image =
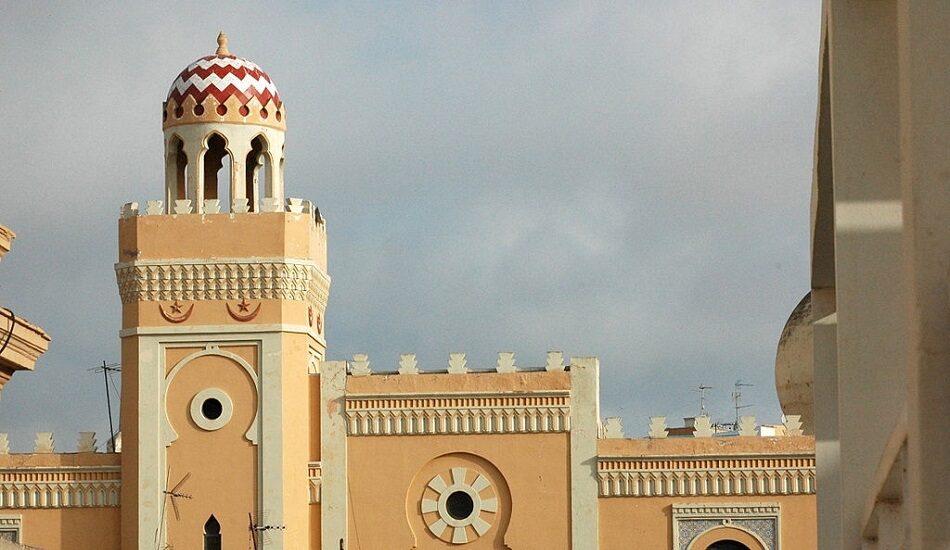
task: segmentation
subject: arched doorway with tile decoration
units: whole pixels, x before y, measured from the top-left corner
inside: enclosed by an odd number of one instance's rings
[[[721,526],[709,530],[696,537],[689,546],[687,550],[768,550],[765,544],[755,535],[745,530],[732,526]]]

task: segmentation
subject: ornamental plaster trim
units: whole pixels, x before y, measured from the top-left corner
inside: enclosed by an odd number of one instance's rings
[[[244,298],[252,300],[278,299],[304,301],[322,311],[327,305],[330,280],[314,262],[284,258],[254,259],[236,259],[211,261],[195,259],[187,259],[168,261],[135,261],[115,264],[116,278],[122,303],[127,304],[142,301],[158,301],[235,300]]]
[[[321,502],[322,488],[322,466],[321,462],[317,461],[308,463],[308,478],[309,482],[308,486],[309,490],[309,504],[318,504]]]
[[[131,327],[120,330],[119,334],[121,338],[133,336],[155,336],[181,338],[210,339],[219,339],[219,337],[236,335],[243,337],[249,334],[274,334],[287,333],[308,335],[321,344],[326,345],[323,337],[305,325],[277,323],[273,324],[219,325],[170,325],[151,327]]]
[[[192,398],[190,406],[190,415],[195,424],[205,431],[215,431],[224,427],[229,423],[233,414],[233,403],[228,394],[219,388],[207,388],[200,391]],[[221,404],[221,411],[217,418],[212,418],[206,417],[203,410],[204,401],[214,398]]]
[[[490,530],[498,509],[497,493],[488,477],[476,471],[463,467],[452,467],[449,472],[437,474],[427,483],[427,487],[438,495],[436,499],[422,498],[420,505],[421,512],[431,518],[425,522],[428,529],[434,536],[453,544],[465,544],[479,538]],[[456,492],[466,494],[473,504],[472,509],[466,517],[456,519],[448,509],[448,498]],[[475,534],[474,539],[469,540],[467,527],[471,527]],[[442,474],[448,474],[449,482],[444,479]]]
[[[103,507],[119,507],[121,483],[119,466],[108,467],[14,468],[4,468],[0,470],[0,508],[8,509]],[[0,531],[3,530],[2,516],[0,516]]]
[[[0,307],[0,369],[8,373],[4,378],[9,378],[10,371],[25,370],[33,370],[39,357],[47,351],[51,338],[44,330],[22,318],[17,316],[9,309]],[[0,388],[5,380],[0,378]]]
[[[12,249],[12,242],[15,238],[15,233],[7,227],[0,225],[0,259]]]
[[[322,353],[314,347],[308,347],[308,375],[320,375],[320,364],[323,358]]]
[[[799,455],[780,457],[773,455],[754,455],[737,457],[648,457],[626,458],[600,457],[598,461],[599,497],[703,496],[742,495],[779,495],[816,494],[816,475],[814,455]]]
[[[178,439],[178,435],[172,426],[168,414],[167,402],[168,390],[173,380],[181,369],[198,358],[211,355],[224,357],[233,361],[245,371],[252,380],[258,401],[258,405],[251,425],[245,434],[245,439],[258,446],[262,410],[261,404],[261,385],[257,372],[243,357],[219,348],[221,343],[207,344],[204,349],[186,356],[175,365],[164,379],[162,387],[162,442],[164,447],[168,447]],[[219,397],[224,408],[220,420],[225,418],[229,421],[233,408],[230,399],[223,391],[217,390],[221,395],[206,395]],[[196,417],[202,417],[200,410],[200,401],[197,405],[198,410],[195,409],[198,396],[194,396],[191,403],[191,417],[197,423]],[[162,353],[164,357],[164,347],[174,347],[188,344],[179,342],[173,345],[167,344],[163,346]],[[225,424],[209,428],[198,424],[203,429],[210,431],[218,429]],[[207,426],[215,426],[217,421],[206,421]],[[260,342],[250,342],[257,347],[260,354]],[[236,345],[238,342],[227,342],[228,345]],[[208,389],[204,390],[197,395],[201,396]]]
[[[22,515],[0,515],[0,541],[7,541],[19,543],[23,540],[22,527]]]
[[[729,503],[725,504],[672,504],[673,538],[673,550],[695,550],[692,546],[692,542],[709,531],[724,527],[732,527],[749,533],[768,550],[780,550],[780,520],[781,512],[779,503]]]
[[[509,393],[406,394],[384,395],[347,395],[346,400],[347,436],[384,436],[452,434],[551,433],[569,432],[571,427],[570,391],[556,391],[534,392],[524,395],[513,395]]]

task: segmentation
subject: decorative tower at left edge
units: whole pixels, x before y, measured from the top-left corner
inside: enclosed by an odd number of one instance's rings
[[[163,108],[165,175],[163,200],[126,204],[119,222],[119,259],[115,267],[122,304],[122,548],[193,548],[246,547],[253,535],[264,548],[309,548],[310,527],[308,464],[320,442],[311,441],[309,379],[325,356],[324,317],[330,282],[327,272],[325,224],[310,201],[284,198],[284,162],[285,108],[272,81],[258,66],[229,52],[226,35],[220,34],[216,53],[190,63],[173,82]],[[266,524],[275,527],[264,537],[256,527]]]

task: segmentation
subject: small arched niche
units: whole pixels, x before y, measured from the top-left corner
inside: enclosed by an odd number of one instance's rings
[[[219,186],[223,185],[223,189],[229,189],[231,176],[231,156],[225,139],[221,134],[214,132],[207,137],[205,144],[205,150],[202,167],[203,175],[203,200],[210,200],[226,198],[219,195]],[[227,202],[222,201],[225,205]]]
[[[203,546],[204,550],[222,550],[222,539],[220,531],[220,524],[213,514],[212,514],[204,525],[204,544]]]
[[[265,198],[273,197],[273,178],[270,145],[262,134],[255,137],[251,142],[251,149],[246,158],[245,195],[249,200],[250,211],[256,211],[262,185]]]
[[[175,200],[181,200],[186,198],[187,194],[188,172],[187,168],[188,164],[188,160],[187,155],[184,150],[184,142],[178,135],[174,135],[169,142],[167,147],[166,164],[166,179],[167,193],[166,200],[169,205],[173,205]]]

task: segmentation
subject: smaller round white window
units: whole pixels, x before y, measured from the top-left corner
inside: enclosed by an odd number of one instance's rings
[[[436,494],[436,498],[423,498],[421,504],[423,514],[432,518],[426,520],[427,527],[435,536],[454,544],[465,544],[482,536],[491,528],[494,517],[498,510],[497,497],[488,478],[476,471],[460,467],[450,469],[450,484],[441,475],[437,475],[430,480],[426,487]]]
[[[218,388],[208,388],[196,394],[191,401],[190,413],[193,420],[202,430],[213,431],[222,428],[230,421],[233,410],[233,405],[231,399],[224,391]]]

